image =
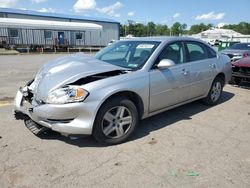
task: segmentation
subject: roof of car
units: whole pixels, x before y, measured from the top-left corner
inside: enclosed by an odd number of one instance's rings
[[[184,40],[200,41],[201,41],[201,40],[191,37],[187,37],[171,36],[157,36],[153,37],[136,37],[124,39],[127,40],[142,41],[157,41],[161,42],[165,41],[169,41]]]

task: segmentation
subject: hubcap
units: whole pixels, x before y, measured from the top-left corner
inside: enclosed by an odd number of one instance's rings
[[[221,91],[222,87],[220,82],[215,82],[212,88],[211,94],[211,98],[213,102],[216,102],[219,98],[221,94]]]
[[[109,137],[110,138],[119,138],[126,134],[130,128],[132,124],[132,117],[131,113],[129,109],[123,106],[117,106],[107,111],[103,118],[102,123],[102,130],[105,136]]]

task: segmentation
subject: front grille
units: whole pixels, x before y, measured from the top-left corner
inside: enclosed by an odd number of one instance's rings
[[[233,72],[239,72],[239,67],[233,66],[232,69]]]
[[[250,68],[244,67],[240,67],[239,70],[240,73],[246,74],[250,74]]]
[[[248,75],[250,75],[250,68],[246,67],[240,67],[234,66],[233,68],[232,66],[232,71],[236,73],[240,73]]]

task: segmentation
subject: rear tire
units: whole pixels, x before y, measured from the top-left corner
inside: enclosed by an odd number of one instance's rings
[[[223,83],[224,83],[222,79],[220,77],[216,77],[212,84],[212,85],[208,94],[207,97],[203,99],[203,103],[207,105],[212,106],[218,104],[219,100],[220,100],[223,89]]]
[[[94,125],[93,134],[94,138],[100,143],[110,145],[119,144],[127,140],[134,133],[136,128],[138,124],[138,112],[136,107],[133,102],[128,99],[119,97],[118,97],[111,99],[104,103],[97,114]]]

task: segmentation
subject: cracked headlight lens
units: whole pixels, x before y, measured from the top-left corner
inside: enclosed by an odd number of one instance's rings
[[[46,103],[53,104],[62,104],[69,103],[80,102],[84,101],[89,94],[87,91],[82,88],[78,86],[68,86],[61,88],[51,91],[48,95],[47,100],[46,98]]]

